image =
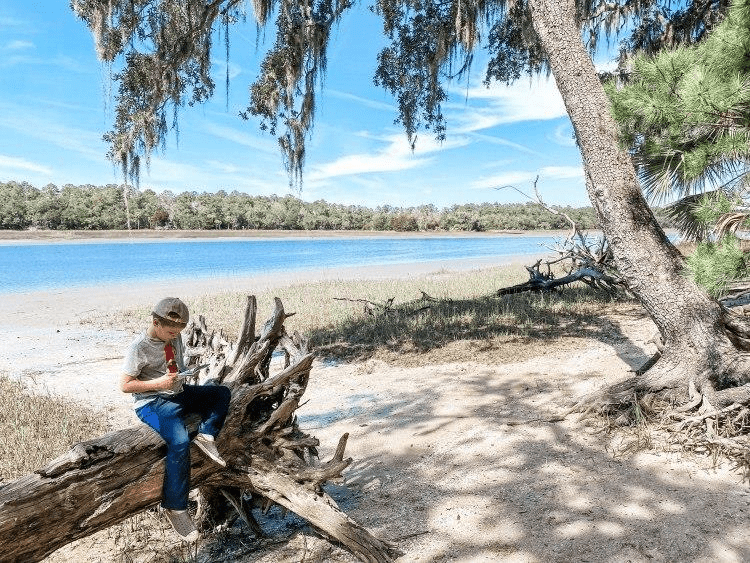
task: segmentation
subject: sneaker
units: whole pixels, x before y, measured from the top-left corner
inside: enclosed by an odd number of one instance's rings
[[[221,456],[216,447],[213,436],[205,434],[198,434],[194,440],[194,442],[199,448],[204,453],[215,462],[224,467],[226,466],[226,461]]]
[[[199,533],[190,515],[187,510],[177,510],[163,509],[166,515],[176,533],[186,542],[192,543],[198,540],[199,536]]]

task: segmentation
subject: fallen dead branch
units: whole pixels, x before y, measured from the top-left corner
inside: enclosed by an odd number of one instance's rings
[[[566,238],[555,245],[547,248],[555,257],[547,260],[539,259],[534,265],[525,267],[531,278],[526,282],[497,290],[497,294],[501,296],[531,291],[551,291],[579,280],[595,289],[602,289],[612,293],[626,289],[626,285],[617,272],[614,262],[614,256],[605,237],[591,237],[581,230],[578,224],[568,215],[544,203],[537,188],[538,176],[533,185],[535,195],[532,197],[512,186],[504,186],[511,188],[534,201],[550,213],[564,217],[570,225],[570,230]],[[557,279],[551,268],[555,265],[562,265],[565,275]],[[541,268],[544,261],[545,269]]]
[[[355,303],[362,303],[364,312],[372,317],[378,314],[391,314],[405,316],[411,316],[430,309],[431,305],[425,305],[415,309],[408,309],[409,302],[398,307],[394,307],[395,297],[390,298],[383,303],[377,303],[367,299],[359,298],[333,297],[333,299],[339,301],[345,301]],[[439,302],[439,300],[430,296],[426,292],[421,291],[422,296],[418,299],[410,303],[431,302]]]
[[[365,314],[373,315],[377,312],[386,314],[391,313],[395,313],[396,311],[393,307],[395,297],[390,298],[384,303],[378,303],[368,300],[369,299],[354,298],[335,297],[332,299],[339,301],[344,301],[356,303],[362,303]]]

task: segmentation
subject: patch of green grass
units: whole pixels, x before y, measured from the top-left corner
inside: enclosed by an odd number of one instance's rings
[[[5,374],[0,374],[0,481],[8,481],[34,471],[68,450],[73,444],[99,435],[107,431],[106,419],[93,411],[59,398],[29,393],[20,382],[8,378]]]

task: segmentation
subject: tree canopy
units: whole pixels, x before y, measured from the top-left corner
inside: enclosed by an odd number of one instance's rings
[[[218,42],[228,54],[232,29],[248,20],[244,0],[72,0],[71,6],[93,33],[99,58],[112,67],[112,79],[117,84],[115,122],[105,137],[109,144],[109,157],[120,165],[126,177],[137,180],[142,161],[164,143],[171,129],[178,131],[178,113],[181,108],[208,100],[216,88],[210,72],[210,60]],[[398,119],[412,143],[418,130],[430,130],[441,140],[446,132],[441,105],[446,99],[445,82],[461,76],[470,66],[475,48],[486,47],[490,56],[486,80],[512,81],[525,73],[536,73],[548,69],[544,51],[532,24],[528,0],[476,0],[457,2],[433,2],[418,0],[377,0],[371,8],[382,17],[384,32],[392,42],[380,52],[374,82],[392,93],[398,103]],[[262,61],[259,78],[251,85],[249,105],[242,117],[259,116],[262,128],[277,136],[292,181],[300,181],[304,164],[306,136],[312,127],[317,89],[326,69],[327,51],[335,24],[356,4],[350,0],[252,0],[252,12],[259,27],[275,18],[275,42]],[[624,53],[640,50],[650,52],[663,45],[687,44],[701,39],[720,18],[727,0],[690,0],[673,10],[670,0],[577,0],[576,14],[591,50],[596,49],[599,39],[629,32]]]

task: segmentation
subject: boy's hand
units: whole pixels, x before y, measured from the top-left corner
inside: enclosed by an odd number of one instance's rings
[[[168,370],[165,375],[158,379],[159,383],[160,389],[165,390],[176,390],[180,383],[180,380],[176,372],[172,372]]]

